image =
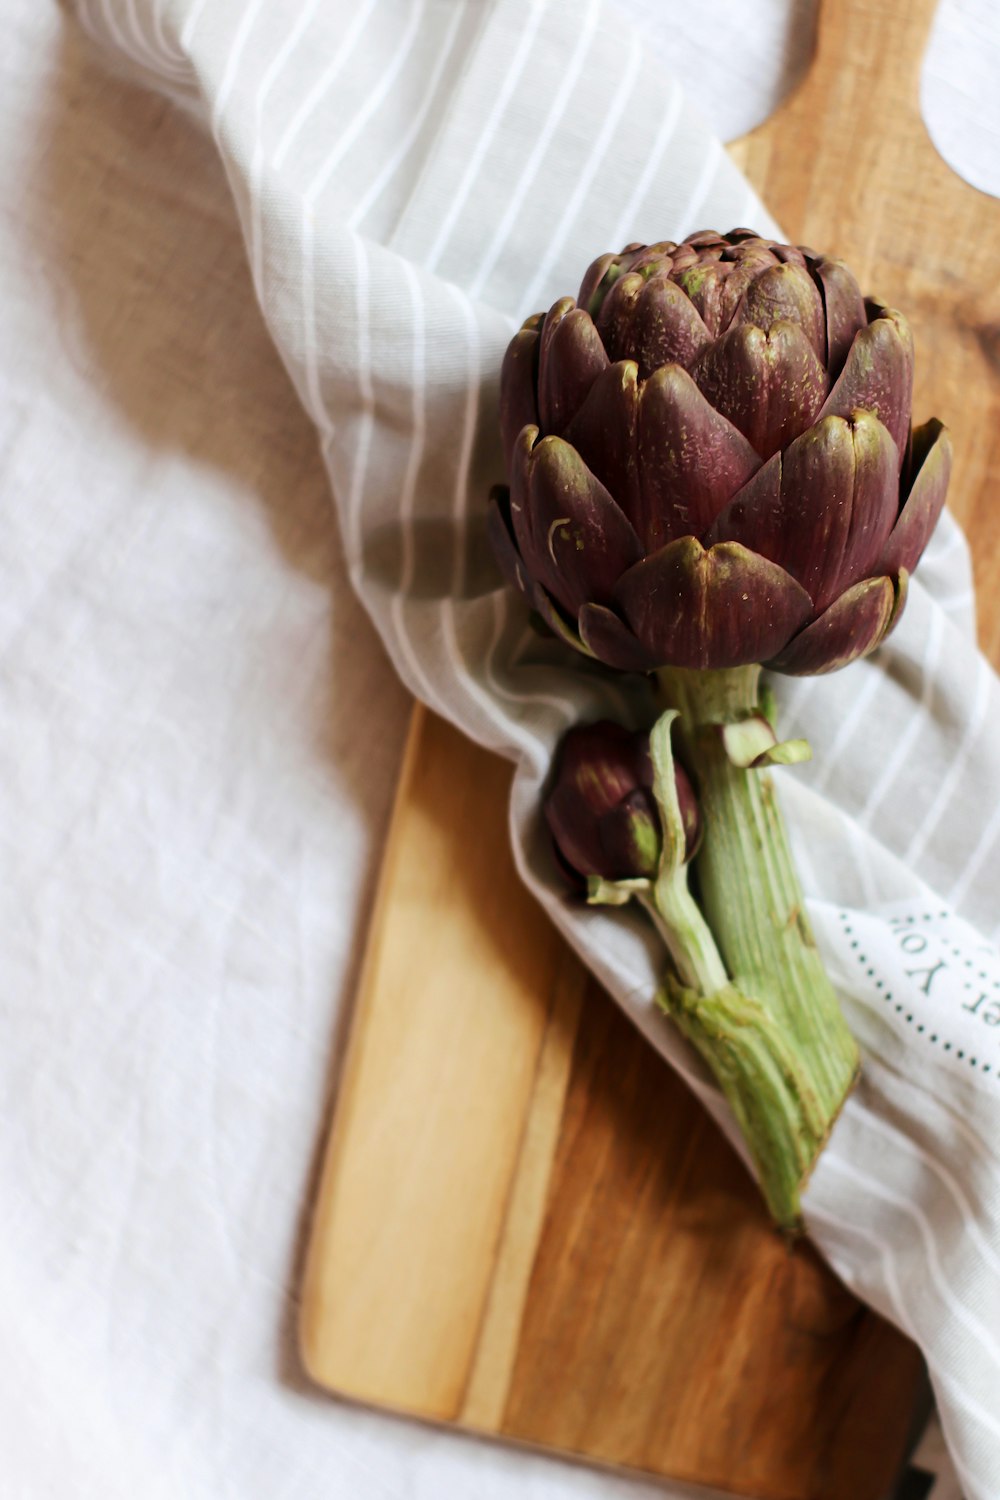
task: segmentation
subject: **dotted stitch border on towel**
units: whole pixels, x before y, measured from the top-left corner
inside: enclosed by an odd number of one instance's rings
[[[875,978],[874,968],[870,966],[867,956],[860,951],[859,941],[853,938],[853,931],[845,913],[841,911],[839,915],[846,936],[851,939],[850,946],[867,975],[873,979],[877,989],[884,992],[882,997],[887,1003],[894,1004],[896,1012],[902,1015],[908,1024],[913,1025],[915,1020],[912,1013],[904,1014],[905,1008],[901,1003],[895,1001],[892,993],[885,988],[884,981]],[[971,1066],[985,1073],[992,1073],[992,1064],[981,1063],[974,1057],[967,1058],[964,1049],[955,1049],[950,1041],[941,1042],[937,1032],[927,1033],[924,1023],[916,1023],[915,1028],[930,1044],[940,1044],[944,1051],[953,1052],[958,1059],[967,1060]],[[907,915],[900,921],[910,924],[920,921],[930,921],[949,917],[948,912]],[[969,967],[974,966],[972,961],[964,958],[962,952],[951,945],[944,945]],[[989,979],[988,974],[980,972],[979,977],[992,984],[994,988],[1000,989],[1000,982]],[[966,987],[971,988],[967,981]]]

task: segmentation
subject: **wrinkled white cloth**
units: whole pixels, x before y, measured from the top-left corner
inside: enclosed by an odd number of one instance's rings
[[[14,1496],[476,1496],[664,1493],[339,1408],[305,1391],[277,1347],[275,1318],[294,1292],[296,1234],[324,1101],[334,987],[347,989],[407,708],[346,587],[309,432],[260,326],[210,149],[155,97],[108,84],[25,5],[0,67],[23,130],[0,136],[8,183],[22,183],[36,256],[4,255],[4,590],[0,593],[5,981],[0,1181],[7,1232],[0,1256],[4,1483]],[[575,284],[588,247],[762,215],[651,56],[598,6],[220,3],[89,0],[80,18],[132,68],[191,108],[219,142],[267,324],[322,434],[351,572],[407,682],[484,741],[524,753],[514,817],[527,873],[579,947],[680,1067],[690,1062],[648,1008],[652,971],[639,926],[598,915],[572,919],[554,895],[533,819],[537,776],[561,723],[605,692],[525,636],[515,605],[497,590],[479,537],[481,486],[496,473],[490,407],[510,318]],[[811,1228],[842,1276],[924,1343],[968,1497],[997,1493],[997,1169],[993,1079],[943,1051],[947,1023],[992,1033],[991,952],[942,911],[949,901],[987,931],[997,923],[995,681],[972,650],[968,563],[960,537],[947,527],[927,560],[905,624],[879,661],[787,697],[787,720],[817,744],[816,768],[782,782],[821,933],[871,1057],[865,1091],[844,1120],[810,1197]],[[918,1008],[926,947],[902,964],[909,917],[934,952],[988,979],[931,1023],[885,1007],[886,974]],[[895,753],[864,754],[858,705],[875,701]],[[887,901],[886,920],[855,950],[836,931]],[[637,98],[660,120],[659,154],[631,135]],[[29,97],[39,42],[61,55]],[[572,82],[539,88],[558,55]]]

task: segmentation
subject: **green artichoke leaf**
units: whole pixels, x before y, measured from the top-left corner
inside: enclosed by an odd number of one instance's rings
[[[628,904],[633,898],[650,891],[653,882],[644,878],[631,878],[614,881],[596,875],[588,877],[587,888],[587,905],[619,907]]]
[[[757,769],[772,765],[791,765],[811,759],[812,751],[807,740],[800,738],[779,742],[771,724],[762,713],[733,722],[720,725],[719,729],[728,758],[733,765],[742,769]]]

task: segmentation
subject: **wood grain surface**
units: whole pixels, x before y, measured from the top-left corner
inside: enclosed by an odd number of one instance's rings
[[[344,1075],[320,1187],[303,1290],[301,1341],[306,1367],[321,1385],[355,1399],[616,1465],[776,1500],[879,1500],[901,1459],[923,1375],[916,1349],[849,1295],[805,1244],[791,1251],[769,1230],[754,1184],[694,1099],[580,966],[518,883],[506,840],[507,767],[417,709],[392,824]],[[916,420],[936,413],[953,429],[957,459],[950,502],[973,540],[983,647],[999,658],[1000,308],[992,270],[1000,253],[1000,204],[965,186],[935,154],[918,115],[918,75],[934,0],[824,0],[813,69],[798,93],[732,151],[791,238],[842,254],[865,287],[910,315],[918,347]]]

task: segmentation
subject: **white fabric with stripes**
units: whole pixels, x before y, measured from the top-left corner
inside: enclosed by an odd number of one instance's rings
[[[681,1042],[654,1011],[655,957],[640,919],[579,910],[563,901],[537,817],[539,789],[559,734],[574,720],[607,712],[637,721],[649,714],[642,689],[613,682],[530,632],[521,603],[500,587],[482,533],[485,492],[501,471],[496,431],[497,377],[502,351],[519,319],[575,287],[586,263],[602,249],[744,222],[775,232],[762,205],[636,31],[610,2],[502,0],[360,0],[356,6],[307,0],[76,0],[82,25],[148,81],[198,113],[215,135],[244,231],[258,297],[277,346],[319,431],[352,576],[402,677],[414,692],[480,742],[518,760],[510,823],[520,871],[569,940],[732,1133],[726,1111]],[[875,967],[860,968],[846,933],[852,913],[886,912],[885,944],[906,919],[943,935],[959,963],[995,977],[993,942],[1000,933],[1000,694],[995,674],[975,649],[970,565],[963,537],[947,516],[925,559],[902,626],[876,658],[829,679],[778,684],[788,734],[807,734],[816,749],[813,766],[782,774],[781,790],[823,945],[867,1054],[863,1082],[844,1114],[807,1194],[810,1231],[845,1282],[922,1344],[968,1500],[1000,1494],[1000,1109],[992,1018],[981,1027],[980,1057],[946,1043],[947,1016],[921,1024],[914,1003],[889,1004]],[[992,1016],[988,996],[969,1011],[973,1023]],[[940,917],[954,907],[974,929]]]

